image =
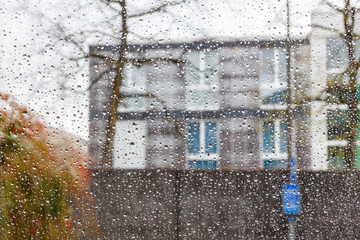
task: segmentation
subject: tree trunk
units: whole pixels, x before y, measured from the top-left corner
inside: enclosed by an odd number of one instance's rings
[[[358,112],[357,108],[358,102],[358,91],[356,75],[357,75],[357,69],[355,59],[354,29],[355,17],[355,9],[350,6],[350,1],[346,0],[345,3],[344,13],[345,35],[345,40],[348,47],[349,72],[348,95],[348,99],[347,104],[349,113],[349,133],[347,139],[347,145],[345,151],[345,166],[347,170],[352,170],[356,168],[356,144],[358,129]]]
[[[121,41],[119,49],[117,53],[118,54],[118,58],[115,64],[115,68],[116,74],[112,88],[110,100],[110,107],[108,110],[109,112],[105,115],[107,116],[105,130],[106,131],[104,144],[101,157],[100,167],[105,168],[109,168],[113,166],[113,157],[114,141],[116,129],[117,116],[118,110],[119,101],[121,97],[120,89],[122,84],[123,76],[123,71],[125,64],[126,60],[126,56],[128,48],[127,37],[128,33],[127,22],[127,17],[126,0],[120,1],[121,9],[120,13],[122,18]]]

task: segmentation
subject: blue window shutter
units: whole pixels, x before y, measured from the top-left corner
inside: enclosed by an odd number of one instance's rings
[[[208,154],[216,153],[217,149],[217,129],[216,122],[206,122],[205,125],[205,153],[210,153]]]
[[[191,122],[189,123],[188,142],[188,149],[190,154],[199,154],[200,152],[200,124],[197,122]]]

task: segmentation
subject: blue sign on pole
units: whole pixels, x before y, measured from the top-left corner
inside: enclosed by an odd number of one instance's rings
[[[299,185],[297,184],[284,184],[283,189],[283,213],[289,215],[295,215],[300,213],[300,200]]]

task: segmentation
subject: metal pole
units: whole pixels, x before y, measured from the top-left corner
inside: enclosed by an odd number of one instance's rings
[[[293,217],[289,217],[288,220],[289,224],[288,227],[289,225],[288,238],[290,240],[295,240],[295,218]]]
[[[295,151],[295,145],[292,138],[293,128],[293,119],[292,102],[291,67],[291,59],[290,24],[290,13],[289,0],[287,0],[286,5],[286,26],[287,24],[286,31],[286,59],[287,67],[286,65],[287,81],[287,88],[286,101],[287,105],[286,114],[287,136],[287,161],[290,181],[296,181],[296,177],[292,171],[295,171],[296,175],[296,159],[293,159]],[[288,220],[288,240],[295,240],[295,217],[289,215]],[[290,166],[295,163],[295,168]]]
[[[286,101],[287,105],[286,112],[287,136],[287,164],[289,171],[290,169],[290,164],[293,153],[292,142],[292,108],[291,110],[292,101],[291,96],[292,98],[291,83],[291,64],[290,57],[291,51],[290,53],[291,48],[290,43],[290,23],[289,4],[289,0],[287,0],[286,8],[287,10],[287,18],[286,25],[287,23],[286,42],[286,64],[287,64],[286,68],[287,78],[286,77],[287,83],[287,88]]]

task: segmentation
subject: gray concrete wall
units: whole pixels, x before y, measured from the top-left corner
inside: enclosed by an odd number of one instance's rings
[[[285,239],[287,230],[286,216],[282,214],[281,200],[282,184],[287,182],[287,173],[282,171],[190,171],[160,170],[98,170],[94,172],[93,189],[101,225],[104,235],[101,239]],[[360,217],[360,172],[299,172],[299,180],[301,187],[301,201],[302,213],[298,218],[296,227],[297,239],[360,239],[359,221]]]

